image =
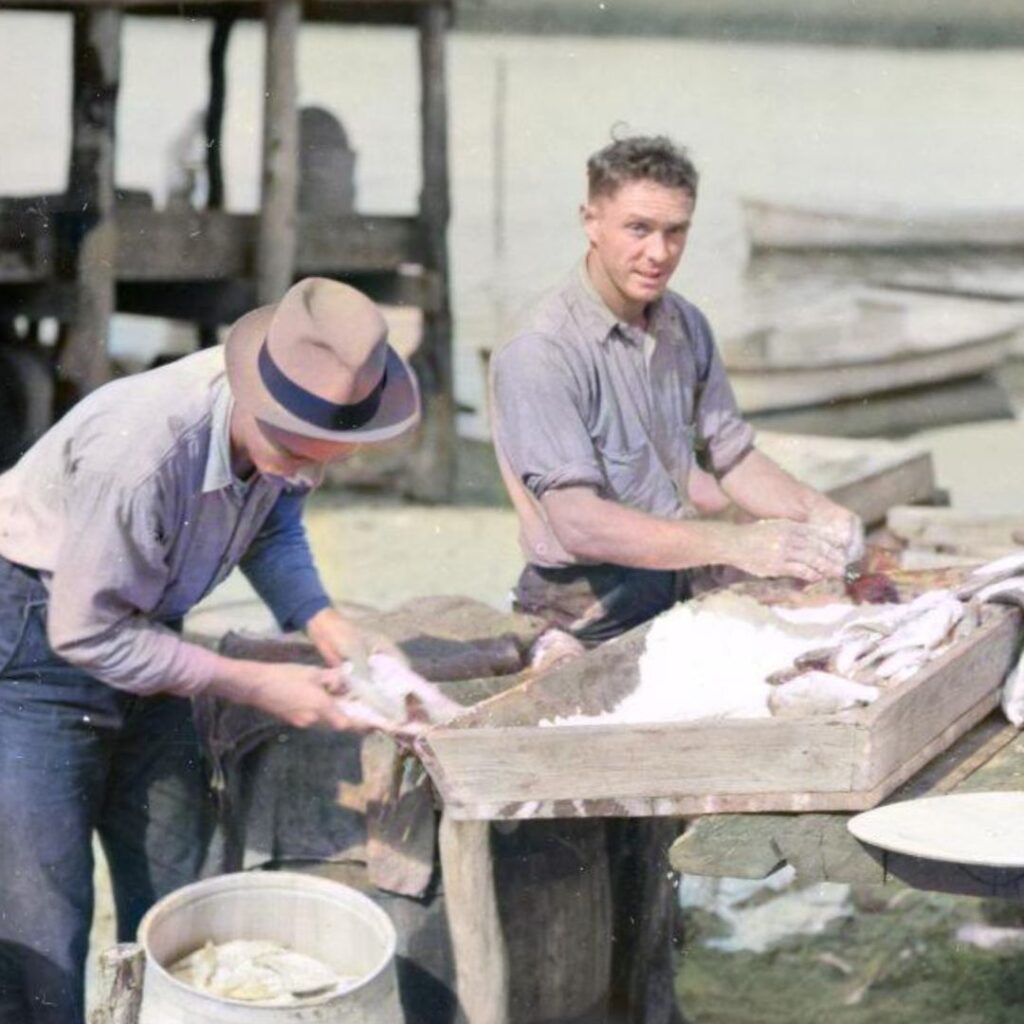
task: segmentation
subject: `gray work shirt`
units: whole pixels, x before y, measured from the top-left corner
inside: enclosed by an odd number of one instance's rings
[[[83,399],[37,442],[12,469],[0,476],[0,556],[38,571],[50,592],[46,631],[56,653],[112,686],[139,693],[163,691],[192,696],[212,681],[217,656],[184,640],[166,624],[179,620],[244,558],[252,559],[250,579],[281,621],[296,625],[329,601],[316,575],[300,521],[301,503],[285,492],[283,482],[257,474],[245,485],[232,474],[229,429],[232,405],[221,348],[215,346],[152,371],[110,383]]]
[[[521,544],[527,561],[542,566],[565,566],[576,561],[556,539],[539,500],[550,489],[585,486],[606,498],[660,517],[681,518],[695,514],[688,496],[688,477],[695,462],[721,478],[753,448],[753,431],[740,415],[708,322],[698,308],[671,291],[649,307],[646,329],[620,322],[598,295],[582,262],[565,283],[540,302],[519,332],[492,357],[492,425],[499,463],[519,519]]]

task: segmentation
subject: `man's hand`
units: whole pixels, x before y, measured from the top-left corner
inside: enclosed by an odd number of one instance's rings
[[[228,699],[255,707],[293,726],[301,728],[322,727],[345,731],[366,732],[387,722],[369,721],[364,717],[346,713],[339,699],[345,690],[338,670],[287,663],[240,662],[234,662],[234,679],[216,687],[218,694]]]
[[[845,550],[832,534],[814,525],[779,519],[765,520],[735,528],[737,540],[730,563],[739,569],[760,577],[790,577],[815,583],[823,578],[843,576],[847,562]]]
[[[808,523],[821,529],[837,544],[843,548],[847,564],[858,561],[864,554],[865,544],[863,523],[859,517],[847,509],[823,497],[811,509],[807,519]]]
[[[387,654],[407,664],[407,659],[391,639],[377,632],[364,629],[344,617],[335,609],[330,607],[321,610],[306,623],[305,631],[326,663],[331,666],[339,666],[348,660],[364,674],[368,674],[368,658],[374,654]]]

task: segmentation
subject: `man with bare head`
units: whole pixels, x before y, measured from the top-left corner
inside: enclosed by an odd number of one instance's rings
[[[581,214],[589,250],[564,285],[549,294],[493,360],[494,433],[504,478],[520,518],[522,544],[527,564],[517,595],[523,607],[544,612],[586,642],[602,641],[668,607],[687,588],[686,569],[726,565],[757,576],[789,576],[808,581],[841,575],[860,534],[855,516],[791,477],[755,448],[753,431],[740,416],[708,323],[700,310],[667,287],[685,249],[696,202],[697,174],[686,153],[664,138],[629,138],[612,143],[589,159],[589,193]],[[756,520],[743,526],[699,518],[730,500]]]
[[[501,471],[518,516],[526,565],[515,590],[518,607],[545,617],[589,645],[609,640],[691,595],[696,574],[722,566],[760,577],[791,577],[806,581],[842,576],[848,562],[859,555],[862,532],[858,518],[789,475],[755,448],[753,429],[741,418],[707,319],[698,308],[667,287],[685,249],[697,199],[698,175],[686,152],[664,137],[633,137],[615,141],[590,157],[582,223],[588,244],[585,257],[564,283],[544,298],[492,360],[493,430]],[[664,843],[671,838],[671,824],[640,823],[621,830],[612,845],[617,866],[614,997],[632,1021],[648,1024],[675,1019],[670,950],[672,889],[665,881]],[[743,524],[701,518],[731,502],[746,515]]]

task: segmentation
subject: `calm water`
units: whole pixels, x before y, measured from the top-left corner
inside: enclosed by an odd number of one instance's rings
[[[1020,52],[905,52],[644,39],[456,35],[451,38],[450,69],[454,218],[451,230],[459,397],[470,406],[481,404],[480,346],[492,345],[519,308],[565,273],[582,251],[576,211],[581,198],[584,157],[607,140],[614,124],[670,134],[689,146],[703,174],[702,196],[690,247],[675,284],[725,327],[774,281],[770,273],[745,274],[747,256],[737,200],[742,193],[782,199],[881,201],[943,208],[1024,205],[1024,118],[1024,55]],[[418,192],[418,97],[415,38],[409,31],[310,27],[301,39],[301,100],[329,107],[341,117],[358,152],[358,205],[365,212],[411,212]],[[0,120],[6,144],[0,159],[0,192],[39,192],[63,189],[67,150],[69,28],[59,15],[0,14]],[[205,97],[206,26],[186,22],[129,20],[126,30],[120,112],[119,184],[163,194],[168,174],[168,150]],[[262,45],[256,26],[241,25],[231,41],[225,151],[229,206],[244,211],[257,205]],[[792,294],[832,288],[835,275],[813,267],[774,284]],[[154,325],[120,324],[118,343],[154,341]],[[463,426],[474,433],[482,424],[471,415]]]

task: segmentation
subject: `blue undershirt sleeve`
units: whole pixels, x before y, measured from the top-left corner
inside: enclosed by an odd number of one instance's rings
[[[286,491],[281,493],[262,527],[239,564],[243,573],[272,612],[284,631],[302,629],[313,615],[332,603],[323,586],[315,566],[301,517],[306,494]]]

